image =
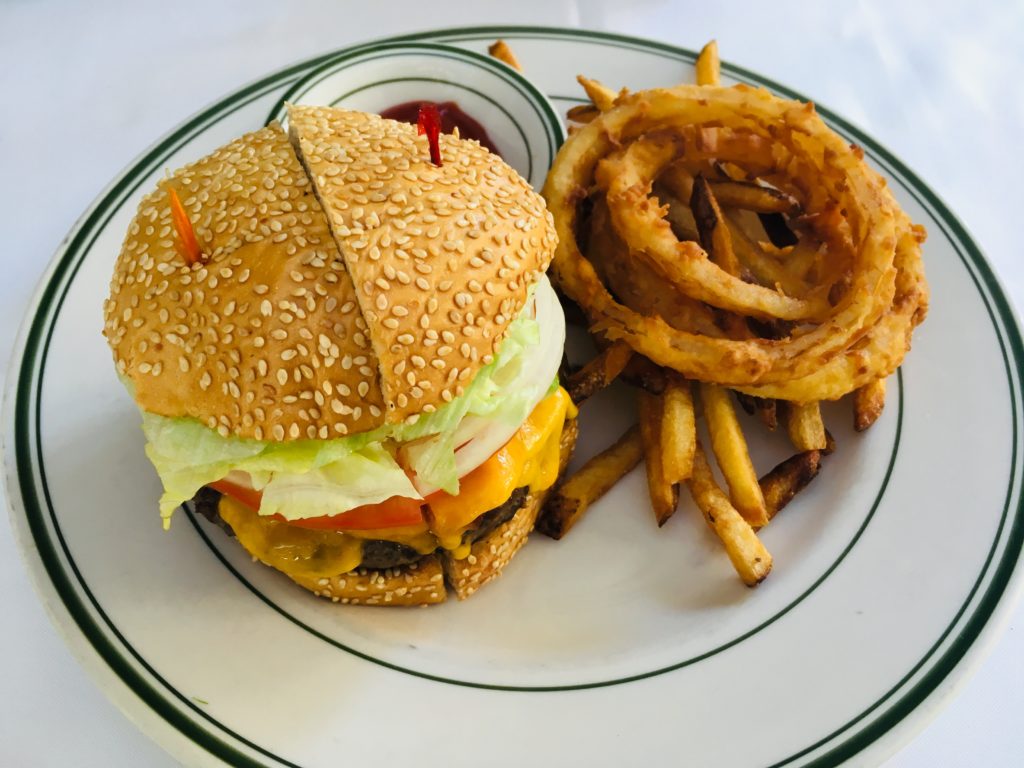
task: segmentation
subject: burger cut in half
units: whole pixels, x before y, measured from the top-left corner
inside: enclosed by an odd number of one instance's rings
[[[142,411],[146,450],[165,488],[159,505],[165,524],[184,502],[228,530],[251,555],[321,596],[344,603],[409,605],[441,602],[448,586],[462,599],[499,574],[530,533],[544,496],[564,467],[575,440],[575,409],[556,379],[566,333],[560,305],[544,273],[557,241],[545,203],[512,168],[475,142],[441,135],[441,166],[432,164],[427,140],[415,127],[364,113],[293,105],[287,134],[276,124],[244,136],[164,179],[141,203],[118,258],[105,311],[105,331],[120,375]]]

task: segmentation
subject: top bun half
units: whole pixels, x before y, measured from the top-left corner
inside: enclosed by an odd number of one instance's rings
[[[223,435],[274,441],[334,438],[416,418],[454,399],[493,356],[510,322],[521,312],[533,283],[551,260],[557,237],[542,200],[514,170],[474,141],[441,136],[443,166],[432,166],[426,141],[412,126],[362,113],[319,107],[290,107],[290,140],[276,124],[242,137],[174,173],[142,200],[117,260],[103,327],[120,374],[131,382],[140,408],[163,416],[196,418]],[[177,251],[167,187],[172,185],[186,209],[206,262],[189,266]]]

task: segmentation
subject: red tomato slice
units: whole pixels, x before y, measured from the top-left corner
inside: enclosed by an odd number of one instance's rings
[[[365,530],[411,526],[423,523],[422,501],[398,496],[394,496],[380,503],[361,506],[336,515],[294,520],[287,520],[279,515],[273,515],[274,519],[299,527],[318,530]],[[214,489],[237,500],[255,510],[259,509],[262,497],[262,492],[223,479],[209,484]]]
[[[423,501],[397,496],[393,496],[380,503],[361,506],[336,515],[287,521],[293,526],[319,530],[367,530],[410,526],[422,524],[424,520],[422,508]]]
[[[262,494],[261,492],[233,482],[226,479],[223,479],[207,484],[212,488],[225,495],[230,496],[238,501],[254,510],[258,510],[261,504]]]

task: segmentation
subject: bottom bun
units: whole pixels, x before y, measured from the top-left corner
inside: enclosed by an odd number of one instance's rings
[[[360,568],[354,571],[329,578],[304,577],[288,574],[296,583],[321,597],[345,604],[408,606],[436,604],[447,599],[442,567],[438,556],[431,554],[414,563],[397,568],[377,570]]]
[[[551,489],[529,495],[512,518],[472,545],[469,556],[455,561],[447,552],[427,556],[410,565],[380,570],[361,569],[329,578],[314,578],[288,575],[298,584],[320,597],[344,604],[391,606],[407,606],[436,604],[447,600],[446,583],[460,600],[466,599],[482,586],[498,577],[525,542]],[[565,470],[575,444],[578,432],[575,418],[566,421],[562,432],[560,474]]]

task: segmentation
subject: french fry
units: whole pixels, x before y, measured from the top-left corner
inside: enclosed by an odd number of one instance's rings
[[[756,414],[761,422],[771,431],[775,430],[778,424],[777,413],[777,402],[772,399],[767,399],[746,395],[742,393],[736,392],[737,400],[745,412],[750,415]]]
[[[488,53],[493,57],[503,62],[518,71],[522,72],[522,67],[516,56],[508,44],[504,40],[500,39],[488,47]]]
[[[708,426],[712,448],[729,488],[731,501],[735,507],[752,526],[763,526],[768,520],[765,503],[733,405],[727,390],[717,385],[702,382],[699,386],[704,416]]]
[[[756,411],[758,398],[739,392],[734,392],[737,400],[746,414],[753,415]]]
[[[640,430],[643,446],[650,499],[658,526],[663,526],[676,510],[678,504],[679,488],[666,477],[664,457],[662,451],[662,438],[661,431],[663,420],[664,402],[663,397],[656,396],[641,390],[638,395]]]
[[[759,243],[750,238],[738,221],[736,211],[724,210],[725,222],[729,231],[733,248],[740,263],[749,270],[760,283],[770,286],[779,287],[788,295],[802,297],[808,293],[808,288],[803,279],[803,273],[790,268],[788,262],[777,260],[763,250]]]
[[[777,401],[773,399],[766,399],[758,398],[756,404],[757,413],[758,417],[769,431],[773,431],[778,427],[777,405]]]
[[[772,557],[759,539],[751,526],[733,506],[714,478],[702,447],[698,440],[694,456],[693,473],[687,484],[694,501],[703,514],[705,520],[722,542],[733,566],[745,584],[750,587],[756,586],[767,577],[772,567]]]
[[[589,123],[600,114],[600,110],[592,104],[580,104],[570,108],[567,112],[567,118],[572,121],[578,123]]]
[[[689,205],[682,202],[683,198],[678,197],[669,187],[661,184],[661,179],[658,184],[654,186],[654,191],[662,204],[667,206],[666,218],[677,237],[684,240],[699,240],[699,235],[695,219]],[[689,188],[692,193],[692,184]]]
[[[564,384],[573,402],[578,405],[600,390],[609,386],[628,364],[633,355],[632,349],[624,341],[616,341],[606,347],[580,369],[568,377]]]
[[[878,378],[857,389],[854,395],[854,429],[859,432],[866,430],[878,419],[884,409],[886,393],[886,379]]]
[[[696,224],[701,245],[707,252],[712,261],[725,271],[732,275],[740,275],[741,268],[733,248],[731,235],[718,203],[707,181],[701,173],[694,178],[693,189],[690,200],[690,204]]]
[[[707,180],[699,173],[694,179],[691,198],[691,207],[699,234],[699,239],[711,259],[725,271],[737,277],[743,271],[733,246],[729,221],[723,214]],[[753,402],[760,418],[771,431],[777,427],[776,403],[772,400],[757,399]],[[750,338],[753,334],[748,321],[737,315],[728,315],[725,319],[725,327],[733,338]],[[754,520],[760,519],[756,508],[748,505],[754,502],[752,498],[734,497],[734,501],[741,510],[754,516]],[[753,471],[752,466],[749,472],[743,472],[745,486],[750,487]],[[738,425],[735,431],[739,439],[744,440]],[[734,478],[727,476],[732,492]],[[713,447],[718,457],[718,446],[713,439]],[[746,445],[743,441],[742,450],[746,453]],[[730,409],[735,422],[735,412]]]
[[[784,256],[787,271],[805,282],[819,261],[819,255],[822,249],[822,244],[812,237],[805,236]]]
[[[787,403],[786,425],[791,442],[798,451],[821,450],[826,449],[827,441],[819,404],[815,402],[802,404],[798,403]]]
[[[782,462],[761,478],[759,482],[764,498],[769,519],[771,519],[817,476],[821,466],[822,452],[815,450],[798,453]]]
[[[826,429],[825,435],[826,437],[826,447],[820,452],[824,456],[832,455],[836,448],[836,442],[832,434]]]
[[[610,110],[613,106],[619,94],[598,81],[593,79],[588,78],[582,75],[578,75],[577,80],[584,89],[587,95],[596,107],[603,112]]]
[[[711,40],[701,49],[696,62],[696,85],[712,85],[716,86],[720,84],[720,62],[716,40]]]
[[[668,206],[666,218],[677,237],[684,240],[699,240],[697,225],[690,207],[665,188],[658,185],[654,189],[662,203]]]
[[[795,198],[779,190],[752,182],[729,180],[710,180],[709,183],[719,204],[724,207],[732,207],[762,213],[780,213],[799,214],[801,208]]]
[[[663,401],[661,431],[661,451],[666,481],[673,484],[679,483],[689,478],[691,474],[696,441],[695,415],[690,384],[680,377],[671,374],[663,395]]]
[[[567,479],[551,493],[545,504],[544,510],[536,524],[536,530],[555,539],[561,539],[579,520],[590,506],[638,464],[643,457],[643,447],[639,427],[635,425],[628,430],[611,446],[592,458],[578,471]]]
[[[647,392],[657,395],[662,394],[667,386],[667,375],[665,369],[655,364],[647,358],[641,355],[634,355],[624,369],[621,377],[629,383],[642,389]]]
[[[667,167],[658,178],[658,184],[663,187],[679,200],[684,201],[690,200],[693,192],[694,175],[680,162],[674,162]]]
[[[749,240],[760,245],[762,250],[771,255],[777,255],[765,247],[765,243],[774,248],[771,244],[758,215],[753,212],[737,208],[732,208],[731,211],[733,221]]]

